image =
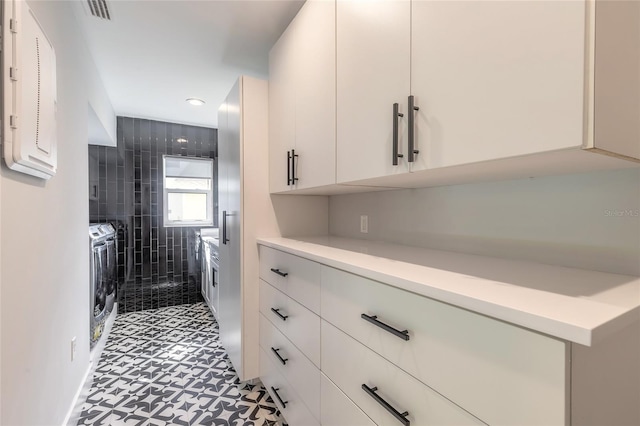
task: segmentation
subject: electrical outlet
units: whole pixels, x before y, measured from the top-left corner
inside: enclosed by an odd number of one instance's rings
[[[75,335],[71,340],[71,361],[74,361],[76,356],[77,350],[76,339]]]
[[[363,233],[368,233],[368,216],[366,215],[361,215],[360,218],[360,232]]]

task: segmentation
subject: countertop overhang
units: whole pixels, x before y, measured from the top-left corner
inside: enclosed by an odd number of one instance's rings
[[[390,285],[449,304],[568,341],[587,346],[595,345],[609,335],[640,319],[640,277],[616,274],[491,257],[435,250],[374,241],[325,236],[308,238],[259,238],[257,243]]]

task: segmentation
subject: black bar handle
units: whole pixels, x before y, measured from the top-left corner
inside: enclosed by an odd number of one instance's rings
[[[275,268],[271,268],[270,270],[275,273],[283,277],[287,277],[288,275],[288,273],[280,271],[279,269]]]
[[[398,158],[402,158],[404,154],[399,154],[398,149],[399,127],[398,122],[398,118],[405,116],[401,113],[399,113],[399,104],[394,102],[393,107],[393,130],[392,135],[393,133],[392,154],[392,165],[398,165]]]
[[[272,352],[273,352],[282,364],[285,365],[288,360],[283,358],[282,357],[279,353],[280,348],[276,349],[272,347],[271,348]]]
[[[296,159],[299,155],[295,154],[295,150],[293,148],[291,151],[291,166],[292,174],[291,181],[291,185],[293,185],[299,180],[296,176]]]
[[[413,94],[408,97],[408,156],[408,162],[414,162],[415,158],[419,151],[415,149],[415,120],[414,111],[418,111],[419,107],[415,106],[415,100]]]
[[[396,336],[406,341],[410,340],[409,332],[406,330],[401,331],[390,326],[378,320],[376,315],[371,316],[362,313],[361,318],[375,325]]]
[[[291,151],[287,151],[287,184],[288,186],[292,184],[291,177]]]
[[[390,413],[399,421],[405,426],[410,426],[410,420],[406,418],[409,414],[408,411],[401,412],[396,409],[384,399],[375,392],[379,389],[377,387],[369,388],[366,384],[362,384],[362,389],[368,394],[377,402]]]
[[[280,310],[280,308],[276,309],[277,308],[271,308],[272,313],[273,312],[284,321],[289,317],[286,315],[284,315],[279,312]]]
[[[229,240],[227,237],[227,212],[225,211],[222,212],[223,216],[223,220],[222,239],[222,243],[226,245],[227,242],[229,242]]]
[[[288,401],[283,401],[282,399],[278,393],[279,388],[270,387],[272,388],[271,389],[274,394],[280,403],[282,404],[283,408],[286,408],[286,403],[287,405]]]

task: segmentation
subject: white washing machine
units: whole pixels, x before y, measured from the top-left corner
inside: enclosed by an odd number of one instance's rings
[[[90,346],[93,347],[100,338],[103,332],[105,322],[114,307],[117,288],[117,241],[115,228],[110,224],[90,224],[89,233],[91,254],[90,259],[91,276],[90,281]]]

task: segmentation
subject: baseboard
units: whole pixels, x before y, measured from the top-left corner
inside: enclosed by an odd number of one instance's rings
[[[93,374],[98,364],[102,352],[105,346],[118,311],[118,304],[115,302],[113,311],[106,320],[103,335],[90,353],[89,358],[89,363],[86,371],[73,400],[62,426],[71,426],[76,424],[80,416],[83,403],[87,396],[93,382]]]
[[[70,421],[76,410],[77,403],[79,398],[83,391],[88,378],[90,373],[93,369],[92,366],[92,362],[89,363],[77,390],[74,396],[73,401],[61,426],[66,426],[70,424]]]

